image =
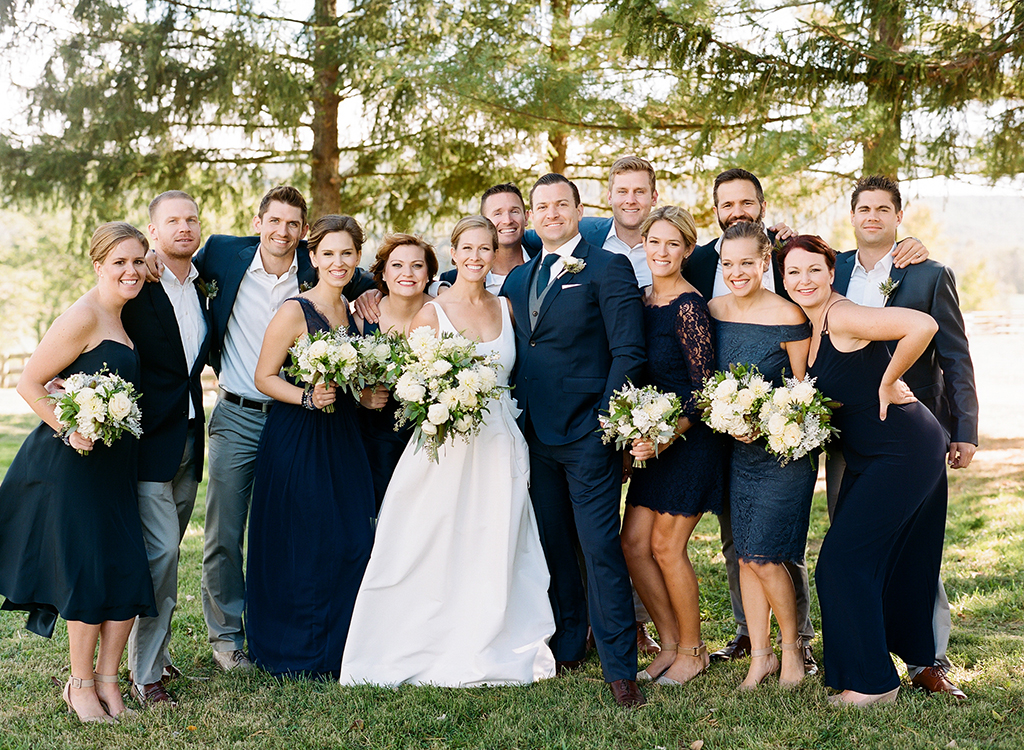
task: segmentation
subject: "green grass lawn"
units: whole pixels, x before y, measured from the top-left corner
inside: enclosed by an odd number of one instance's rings
[[[1024,536],[1024,441],[1005,441],[988,447],[968,471],[952,474],[944,575],[955,618],[949,654],[956,667],[951,675],[971,697],[966,705],[904,689],[895,704],[866,711],[830,708],[819,676],[810,678],[795,692],[780,691],[772,681],[754,694],[736,694],[748,663],[719,664],[684,688],[644,687],[650,703],[639,711],[623,711],[614,705],[593,655],[582,674],[521,688],[453,689],[405,687],[395,691],[369,687],[343,689],[332,682],[279,682],[263,674],[222,674],[213,667],[199,597],[205,483],[183,546],[179,606],[174,623],[172,655],[185,676],[171,685],[181,704],[173,711],[152,711],[115,726],[83,726],[67,714],[50,677],[67,678],[66,630],[61,622],[51,642],[26,632],[18,613],[0,613],[0,748],[529,748],[635,748],[654,749],[703,748],[1024,748]],[[716,519],[709,517],[697,526],[691,554],[700,579],[704,637],[712,651],[727,642],[733,629]],[[0,417],[0,471],[4,471],[35,420],[31,417]],[[820,492],[813,507],[808,553],[811,571],[828,524]]]

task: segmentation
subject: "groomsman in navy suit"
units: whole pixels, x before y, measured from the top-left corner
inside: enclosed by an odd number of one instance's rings
[[[903,214],[898,183],[886,177],[876,175],[861,179],[855,187],[851,201],[851,220],[858,245],[858,249],[839,254],[836,263],[834,289],[858,304],[876,307],[893,306],[912,308],[931,315],[938,324],[938,331],[926,350],[902,378],[921,402],[931,410],[945,430],[949,441],[948,464],[953,469],[966,468],[972,461],[978,442],[978,404],[973,367],[953,274],[949,268],[931,259],[899,269],[893,262],[892,253]],[[934,663],[929,665],[906,665],[912,684],[929,692],[946,693],[961,701],[967,697],[946,675],[950,665],[946,653],[951,627],[949,602],[940,579],[933,614],[933,626],[937,651]],[[833,512],[844,465],[840,455],[830,455],[827,466],[830,518]]]
[[[177,599],[179,548],[193,510],[204,461],[204,416],[200,376],[208,355],[210,336],[205,297],[197,286],[198,273],[191,260],[201,241],[201,231],[197,205],[187,193],[171,190],[156,197],[149,206],[150,223],[148,229],[154,252],[166,269],[157,283],[145,284],[138,296],[126,303],[121,316],[126,331],[134,343],[141,362],[140,405],[143,433],[139,446],[138,484],[139,510],[158,610],[157,618],[138,617],[128,640],[128,661],[132,681],[131,694],[145,707],[176,704],[164,682],[179,674],[170,657],[171,622]]]
[[[629,260],[585,242],[577,229],[583,211],[576,186],[560,174],[545,174],[529,193],[534,220],[544,251],[511,271],[501,292],[512,302],[515,319],[517,359],[512,379],[531,456],[531,495],[551,576],[550,594],[557,630],[550,643],[561,671],[577,668],[586,655],[587,607],[605,677],[619,706],[639,706],[646,701],[636,686],[637,646],[629,579],[619,540],[619,513],[622,467],[621,456],[598,436],[598,411],[606,408],[613,391],[640,374],[645,361],[641,298]],[[589,585],[584,587],[575,550],[577,541],[584,555]]]

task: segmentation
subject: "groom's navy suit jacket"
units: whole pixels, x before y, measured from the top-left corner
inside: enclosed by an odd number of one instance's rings
[[[614,390],[621,388],[627,379],[637,380],[646,361],[641,298],[629,259],[581,241],[572,254],[587,265],[577,274],[564,273],[554,280],[538,311],[535,327],[531,330],[530,289],[541,253],[511,271],[501,291],[512,303],[515,320],[517,358],[512,378],[513,394],[537,436],[545,444],[556,446],[569,444],[598,429],[598,410],[606,408]]]
[[[260,237],[256,235],[240,237],[225,235],[211,235],[193,260],[200,276],[208,286],[211,281],[216,282],[217,294],[208,300],[213,333],[210,349],[210,364],[219,375],[220,369],[220,358],[227,325],[240,284],[259,247]],[[303,239],[296,250],[299,285],[316,283],[315,269],[311,266],[307,244]],[[373,286],[373,277],[358,267],[352,279],[343,291],[348,300],[354,300],[360,294]]]
[[[953,274],[949,268],[932,259],[900,269],[893,266],[890,277],[897,286],[884,305],[914,309],[933,316],[938,325],[938,331],[923,354],[904,374],[903,379],[921,402],[933,412],[952,442],[978,443],[978,402],[973,367]],[[846,295],[857,255],[854,250],[839,254],[836,259],[834,289],[841,294]]]
[[[188,430],[189,400],[193,405],[196,417],[193,427],[195,479],[202,479],[204,448],[204,415],[200,377],[210,348],[212,329],[205,299],[193,285],[207,322],[207,331],[192,369],[188,367],[177,320],[171,302],[160,282],[144,284],[138,296],[126,303],[121,314],[122,322],[139,355],[141,364],[140,401],[143,434],[140,442],[138,476],[139,481],[166,482],[173,479],[181,463]]]

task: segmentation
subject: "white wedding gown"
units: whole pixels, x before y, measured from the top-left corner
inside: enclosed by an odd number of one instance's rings
[[[555,661],[548,644],[555,627],[548,596],[549,575],[528,490],[529,458],[526,442],[514,420],[519,411],[507,393],[491,402],[480,432],[466,444],[459,440],[442,448],[436,465],[411,440],[398,464],[383,502],[372,552],[357,598],[341,666],[340,683],[394,686],[404,683],[460,687],[528,683],[555,675]],[[497,353],[499,382],[506,385],[515,357],[515,337],[506,303],[502,303],[502,332],[496,340],[476,345],[479,353]],[[434,303],[441,331],[456,331],[438,304]]]

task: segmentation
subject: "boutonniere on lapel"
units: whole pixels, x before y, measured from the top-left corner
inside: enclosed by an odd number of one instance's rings
[[[563,259],[563,266],[560,272],[556,278],[559,278],[566,273],[574,275],[583,271],[586,267],[586,263],[583,259],[570,256]]]
[[[879,291],[887,301],[892,297],[901,282],[890,277],[881,282],[878,287]]]
[[[208,299],[212,299],[216,297],[219,290],[216,280],[205,281],[201,277],[196,279],[195,284],[202,295]]]
[[[299,293],[304,293],[309,291],[316,285],[312,282],[307,281],[300,283],[299,288]]]

